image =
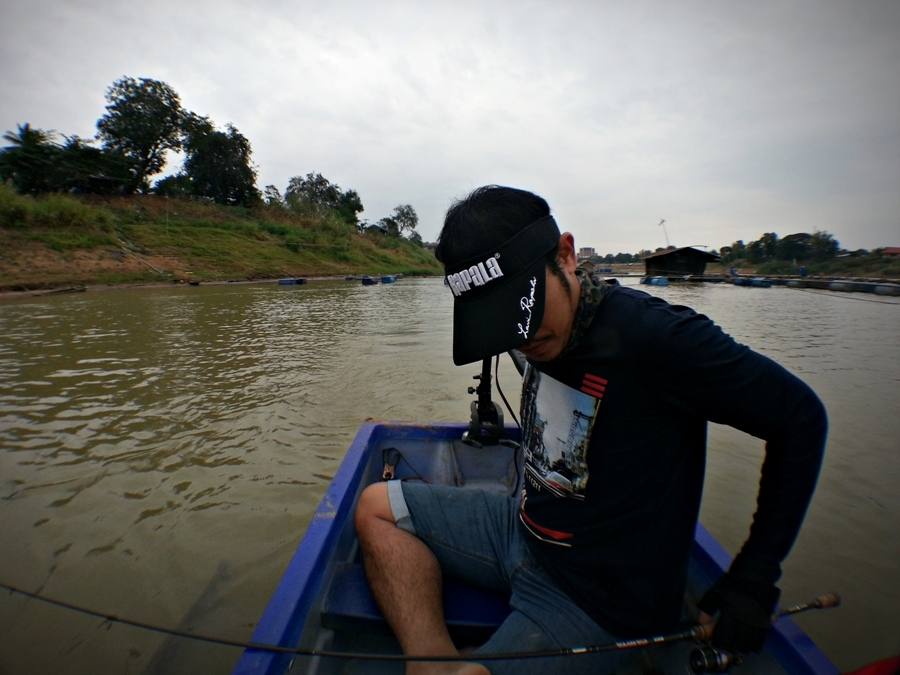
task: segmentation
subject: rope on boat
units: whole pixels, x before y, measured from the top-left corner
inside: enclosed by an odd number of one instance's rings
[[[599,645],[533,651],[439,656],[347,652],[284,646],[240,640],[189,632],[105,613],[22,589],[0,581],[0,587],[10,592],[75,612],[102,619],[101,625],[117,623],[145,630],[198,641],[245,649],[288,655],[378,661],[413,661],[446,662],[461,661],[472,662],[574,656],[637,649],[688,640],[709,640],[711,629],[709,625],[696,625],[682,631],[664,635],[617,641]],[[836,607],[840,605],[840,597],[832,592],[820,596],[809,602],[780,611],[774,618],[777,619],[809,610]]]

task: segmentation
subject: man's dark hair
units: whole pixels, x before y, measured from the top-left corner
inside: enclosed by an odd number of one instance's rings
[[[550,208],[546,201],[536,194],[520,189],[494,185],[488,185],[476,189],[465,198],[454,203],[447,212],[435,252],[436,258],[446,266],[452,266],[494,247],[508,240],[531,223],[550,214]],[[565,289],[569,289],[568,282],[557,261],[558,245],[547,256],[547,263],[553,273],[561,279]]]

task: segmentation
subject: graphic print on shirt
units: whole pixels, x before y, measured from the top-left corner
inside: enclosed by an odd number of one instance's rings
[[[581,391],[564,384],[530,366],[525,373],[523,390],[522,415],[523,442],[526,478],[531,489],[537,492],[546,492],[560,498],[584,499],[589,478],[587,452],[592,430],[606,384],[605,379],[592,375],[586,375]]]

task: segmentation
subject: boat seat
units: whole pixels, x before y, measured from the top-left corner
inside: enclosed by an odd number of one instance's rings
[[[481,642],[495,631],[510,612],[506,598],[501,594],[477,588],[453,579],[445,579],[443,593],[445,617],[450,631],[454,638],[472,642]],[[385,621],[372,596],[362,564],[344,564],[337,569],[328,589],[323,605],[321,619],[323,626],[333,629],[387,629]]]

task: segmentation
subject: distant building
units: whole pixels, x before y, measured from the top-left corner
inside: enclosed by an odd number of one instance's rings
[[[887,256],[900,256],[900,247],[885,247],[882,251],[882,255]]]
[[[578,250],[577,257],[577,261],[588,260],[596,256],[596,250],[592,247],[582,247]]]
[[[577,263],[577,268],[585,271],[590,274],[612,274],[613,270],[612,267],[605,263],[600,263],[590,260],[583,260]]]
[[[702,275],[705,271],[706,262],[718,262],[720,259],[718,255],[690,247],[683,247],[662,251],[649,255],[644,258],[646,276],[673,276]]]

